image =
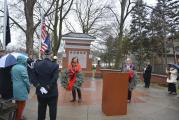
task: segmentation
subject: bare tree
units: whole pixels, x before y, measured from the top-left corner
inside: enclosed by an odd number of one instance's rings
[[[132,4],[135,3],[130,0],[119,0],[120,6],[120,13],[121,14],[117,13],[116,12],[113,8],[109,7],[108,8],[114,15],[117,22],[118,29],[118,33],[116,41],[116,49],[118,49],[118,52],[115,59],[115,67],[118,68],[120,63],[121,63],[121,60],[123,56],[122,55],[122,42],[124,30],[125,22],[127,18],[131,12],[134,8],[135,6]]]
[[[56,55],[57,55],[59,47],[61,43],[62,33],[63,23],[66,18],[67,15],[71,9],[71,7],[73,3],[74,0],[56,0],[54,5],[53,7],[53,11],[54,11],[49,17],[49,26],[48,24],[49,29],[52,33],[52,46],[53,54]]]
[[[10,18],[14,24],[24,32],[26,37],[26,52],[29,53],[33,50],[33,38],[34,32],[37,27],[40,23],[40,19],[38,19],[35,24],[34,22],[36,17],[35,13],[34,15],[35,8],[35,4],[39,4],[37,5],[40,10],[41,5],[40,7],[39,5],[41,4],[36,1],[38,0],[20,0],[16,2],[11,4],[12,7],[13,5],[15,9],[16,7],[16,11],[19,11],[19,15],[17,16],[22,17],[22,19],[11,17]],[[50,5],[46,11],[45,12],[44,16],[47,16],[49,13],[53,5],[56,0],[52,0]],[[25,17],[25,23],[23,22],[24,20]],[[22,7],[23,5],[23,9],[21,9]],[[40,16],[38,17],[40,18]]]
[[[99,27],[102,26],[102,19],[103,21],[105,17],[104,17],[106,13],[105,8],[105,3],[101,3],[100,1],[96,0],[76,0],[76,2],[73,10],[74,10],[75,15],[77,18],[77,22],[79,23],[79,27],[80,27],[82,33],[91,34],[96,34],[98,30],[99,32]]]

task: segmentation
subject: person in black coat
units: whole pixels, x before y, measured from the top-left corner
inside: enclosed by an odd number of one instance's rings
[[[0,89],[1,97],[4,99],[9,100],[7,99],[12,99],[13,97],[13,90],[12,85],[11,74],[11,70],[12,66],[11,66],[4,68],[0,68]]]
[[[32,74],[33,70],[35,61],[34,62],[33,56],[34,55],[30,54],[27,60],[27,69],[30,83],[32,82],[33,76],[33,72]]]
[[[50,120],[56,120],[57,107],[58,95],[58,87],[57,82],[59,73],[58,68],[59,68],[58,64],[54,63],[50,60],[50,53],[47,49],[47,51],[45,51],[45,55],[46,55],[44,59],[42,60],[37,61],[34,65],[33,73],[35,77],[32,81],[33,85],[36,87],[36,91],[38,103],[38,120],[45,120],[46,115],[46,111],[47,105],[49,106],[49,110]]]
[[[150,81],[151,77],[152,67],[149,62],[148,62],[145,70],[143,76],[144,78],[145,88],[149,88],[150,86]]]

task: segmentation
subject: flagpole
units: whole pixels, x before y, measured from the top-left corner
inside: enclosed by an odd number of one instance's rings
[[[7,19],[7,0],[4,0],[4,23],[3,36],[3,50],[6,50],[6,33]]]
[[[42,31],[43,17],[43,13],[42,6],[43,0],[40,0],[40,10],[41,20],[40,29],[40,33],[39,44],[39,59],[41,59],[41,51],[40,50],[41,50],[42,36]]]

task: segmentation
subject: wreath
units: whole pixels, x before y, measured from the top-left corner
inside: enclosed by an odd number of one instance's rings
[[[71,74],[69,70],[65,69],[62,73],[61,78],[61,84],[65,89],[69,90],[68,87],[72,79],[70,78],[72,78]],[[76,76],[75,74],[76,80],[73,85],[73,88],[77,88],[77,89],[81,87],[82,83],[84,82],[83,79],[83,74],[81,72],[77,72],[76,74],[75,72]]]

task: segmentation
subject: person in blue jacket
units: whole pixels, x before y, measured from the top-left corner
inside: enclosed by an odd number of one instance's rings
[[[16,120],[22,120],[23,118],[23,116],[22,115],[25,107],[26,101],[28,98],[28,94],[30,90],[30,84],[28,75],[27,70],[27,64],[26,60],[28,60],[23,56],[18,56],[17,59],[17,64],[12,67],[11,72],[12,79],[13,85],[13,96],[15,100],[17,105]]]
[[[56,120],[57,107],[58,95],[58,87],[57,82],[59,73],[58,68],[59,68],[58,64],[55,63],[51,61],[50,57],[50,51],[46,50],[45,53],[45,58],[42,60],[37,61],[34,65],[34,67],[33,72],[35,77],[32,80],[32,84],[36,87],[36,91],[38,103],[38,120],[45,120],[46,114],[47,105],[49,106],[49,110],[50,120]]]

